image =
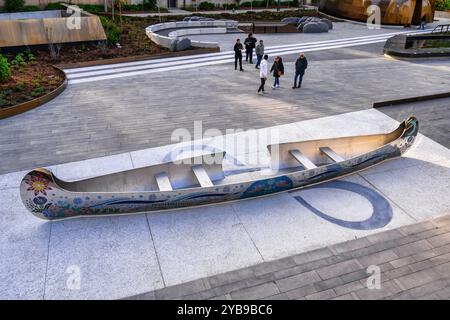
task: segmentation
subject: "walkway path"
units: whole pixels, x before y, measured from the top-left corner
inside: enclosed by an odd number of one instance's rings
[[[201,67],[217,65],[229,63],[234,63],[233,51],[226,51],[218,53],[214,53],[153,60],[124,63],[118,64],[79,68],[65,70],[68,76],[69,84],[74,84],[134,76],[179,70],[193,69]],[[429,32],[427,31],[403,31],[391,32],[373,35],[312,42],[308,43],[301,43],[285,45],[267,46],[264,52],[272,57],[278,55],[282,56],[293,55],[297,56],[301,52],[305,53],[365,45],[379,43],[383,43],[389,38],[397,34],[411,34]],[[207,39],[212,42],[211,36]],[[238,36],[232,35],[233,39]],[[230,41],[230,45],[234,42]]]
[[[244,299],[280,299],[319,300],[337,299],[341,300],[378,299],[441,299],[450,300],[450,214],[441,218],[433,219],[350,241],[341,243],[277,260],[185,283],[130,297],[128,299],[221,299],[225,300]],[[369,289],[368,284],[369,276],[373,276],[373,271],[368,270],[368,266],[378,266],[380,273],[380,288]]]
[[[397,105],[379,108],[378,110],[386,114],[399,121],[410,115],[414,115],[421,120],[420,127],[420,132],[421,132],[432,139],[450,149],[450,98],[444,98],[442,99],[437,99],[426,101]],[[450,87],[449,89],[446,91],[450,91]]]
[[[282,89],[273,91],[268,83],[269,93],[263,97],[255,94],[259,83],[258,72],[252,65],[244,65],[246,72],[236,72],[230,63],[130,76],[118,77],[101,81],[72,84],[56,99],[29,112],[0,121],[0,147],[3,152],[0,161],[0,173],[29,169],[33,167],[57,164],[169,144],[173,130],[180,128],[192,130],[194,121],[202,121],[204,130],[212,128],[222,130],[240,128],[244,129],[268,127],[303,120],[370,108],[374,102],[414,96],[418,93],[429,94],[441,92],[450,86],[450,62],[442,61],[412,63],[384,58],[382,54],[381,43],[327,50],[308,52],[309,66],[302,90],[292,90],[293,58],[286,59],[286,74],[281,80]],[[161,61],[161,69],[170,67]],[[428,79],[424,83],[416,79]]]

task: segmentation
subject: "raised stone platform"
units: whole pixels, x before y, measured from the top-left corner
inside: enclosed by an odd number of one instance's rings
[[[185,21],[161,23],[149,26],[145,30],[148,37],[155,43],[164,47],[168,48],[172,51],[178,51],[176,45],[180,37],[191,35],[226,33],[227,29],[236,29],[238,25],[238,21],[226,20],[216,20],[212,21]],[[219,46],[217,42],[203,41],[196,40],[191,42],[192,46],[203,48],[218,48]],[[167,30],[174,30],[166,35],[161,34]]]
[[[0,211],[0,255],[8,258],[0,261],[0,297],[4,299],[21,298],[48,299],[83,298],[122,298],[287,257],[318,249],[348,240],[370,236],[373,240],[378,232],[401,227],[447,214],[450,209],[448,193],[450,177],[450,150],[420,134],[414,146],[404,157],[380,165],[338,181],[299,191],[228,204],[167,212],[116,217],[88,218],[47,223],[34,217],[21,205],[18,189],[19,183],[25,172],[16,172],[0,176],[0,185],[4,198]],[[219,136],[190,144],[177,144],[54,166],[51,168],[63,179],[78,179],[161,162],[174,153],[185,155],[192,149],[205,152],[224,147],[228,155],[225,168],[227,172],[249,168],[248,161],[257,159],[260,166],[269,164],[264,140],[247,148],[234,148],[245,144],[249,134],[244,132],[233,135]],[[372,109],[256,130],[262,136],[268,132],[277,133],[281,141],[310,139],[387,132],[399,124],[379,111]],[[66,284],[74,269],[80,276],[80,287],[74,289]],[[353,226],[363,220],[369,220],[368,227],[365,231]],[[351,261],[342,266],[351,268],[357,262]],[[277,294],[274,285],[269,285],[273,295]],[[333,279],[334,275],[330,273],[328,279]]]

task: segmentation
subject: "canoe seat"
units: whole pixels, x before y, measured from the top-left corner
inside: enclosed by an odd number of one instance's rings
[[[299,151],[300,150],[294,149],[296,150],[289,150],[289,152],[303,167],[307,169],[307,170],[316,168],[317,166],[310,160]]]
[[[323,153],[330,159],[335,162],[341,162],[346,160],[344,158],[340,156],[330,148],[328,147],[320,147],[319,150]]]
[[[191,167],[201,187],[209,187],[213,186],[213,184],[208,174],[202,165],[196,165]]]
[[[173,189],[170,181],[168,176],[166,172],[161,172],[155,175],[155,176],[158,187],[160,191],[172,191]]]

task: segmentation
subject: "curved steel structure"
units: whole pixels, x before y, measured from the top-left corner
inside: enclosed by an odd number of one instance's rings
[[[361,21],[367,21],[368,17],[368,11],[369,7],[374,5],[380,7],[381,19],[381,24],[398,25],[404,25],[419,24],[424,15],[426,18],[427,22],[432,22],[434,18],[435,0],[322,0],[320,3],[320,10],[324,12],[336,16]]]
[[[393,158],[401,156],[413,143],[418,131],[418,120],[414,117],[409,117],[393,133],[293,142],[269,145],[272,163],[272,171],[266,171],[262,174],[256,172],[229,175],[225,175],[222,169],[223,152],[214,154],[185,159],[181,161],[159,164],[77,181],[64,181],[59,179],[51,172],[45,169],[33,170],[24,177],[21,184],[21,199],[28,210],[38,217],[49,220],[81,216],[121,214],[198,206],[257,197],[304,187],[345,176]]]

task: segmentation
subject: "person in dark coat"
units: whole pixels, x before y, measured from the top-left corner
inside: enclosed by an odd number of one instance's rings
[[[297,88],[301,88],[303,78],[306,68],[307,70],[308,63],[306,58],[304,54],[300,54],[300,57],[296,60],[295,67],[295,71],[294,84],[293,89]],[[298,85],[297,87],[297,80],[299,80]]]
[[[241,42],[240,44],[240,39],[237,39],[235,45],[234,44],[235,60],[235,70],[237,70],[237,64],[239,60],[239,63],[240,71],[243,71],[242,64],[242,54],[243,46]]]
[[[421,17],[420,23],[418,29],[423,30],[425,30],[426,22],[426,17],[425,15]]]
[[[251,32],[245,40],[244,43],[246,51],[246,62],[248,62],[251,64],[253,63],[252,58],[253,60],[253,51],[256,45],[257,40],[254,38],[252,33]]]
[[[281,57],[277,56],[271,68],[270,72],[273,72],[274,82],[273,86],[271,86],[275,89],[280,87],[280,83],[279,80],[282,75],[284,75],[284,66]]]

